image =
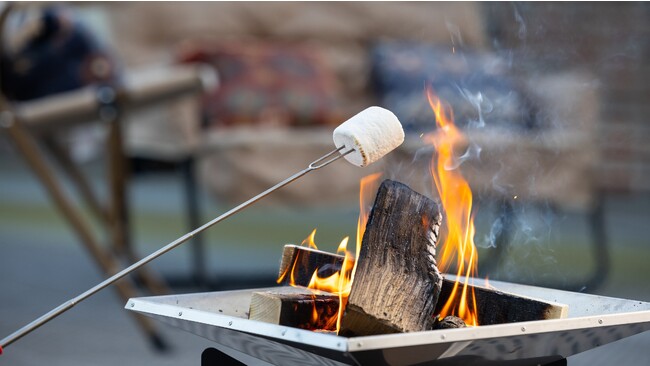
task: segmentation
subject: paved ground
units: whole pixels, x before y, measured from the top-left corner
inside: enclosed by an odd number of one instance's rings
[[[0,338],[55,306],[93,286],[102,278],[67,226],[51,207],[40,187],[17,158],[5,155],[0,161]],[[114,291],[108,289],[6,349],[0,360],[0,365],[26,366],[31,365],[199,365],[200,352],[212,343],[195,336],[163,325],[159,327],[173,349],[164,353],[152,349],[137,329]],[[208,263],[211,276],[232,281],[217,283],[223,287],[247,287],[259,280],[272,283],[282,245],[287,242],[298,242],[318,225],[320,243],[330,243],[325,249],[332,250],[345,232],[352,235],[357,208],[351,208],[254,210],[210,231]],[[650,215],[650,197],[639,196],[628,198],[612,198],[607,201],[607,217],[612,243],[613,265],[611,274],[603,287],[584,291],[614,296],[650,301],[649,269],[650,245],[647,240]],[[140,179],[132,186],[130,192],[134,214],[134,235],[140,252],[147,253],[183,234],[185,230],[181,209],[180,188],[175,180],[163,177]],[[579,278],[590,271],[583,217],[560,214],[555,220],[552,244],[529,239],[519,250],[543,257],[548,278],[560,281]],[[569,365],[631,365],[650,364],[650,332],[570,358]],[[188,249],[183,248],[166,255],[152,264],[154,268],[169,277],[188,276],[191,268]],[[206,220],[225,209],[206,199],[204,214]],[[501,275],[529,279],[531,274],[510,264],[511,272]],[[175,292],[195,292],[196,288],[178,287]],[[520,267],[530,267],[523,261]]]

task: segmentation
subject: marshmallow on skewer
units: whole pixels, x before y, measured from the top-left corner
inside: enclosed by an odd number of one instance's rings
[[[390,111],[381,107],[373,106],[362,111],[346,121],[336,128],[333,133],[333,139],[337,148],[344,146],[343,152],[353,149],[353,152],[345,156],[345,159],[357,166],[364,167],[378,160],[404,142],[404,133],[401,124],[395,115]]]

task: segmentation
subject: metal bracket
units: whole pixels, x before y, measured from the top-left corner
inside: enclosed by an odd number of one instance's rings
[[[119,115],[117,92],[113,86],[105,84],[97,87],[95,94],[96,100],[98,104],[98,118],[103,122],[113,122],[117,120]]]

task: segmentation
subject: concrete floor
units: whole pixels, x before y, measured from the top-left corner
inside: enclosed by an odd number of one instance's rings
[[[3,337],[54,307],[86,290],[101,281],[102,277],[67,225],[51,206],[40,186],[18,157],[5,153],[0,160],[0,333]],[[112,289],[107,289],[28,336],[8,347],[0,358],[1,365],[174,365],[199,365],[201,351],[211,345],[209,341],[162,324],[158,327],[172,348],[164,353],[152,348],[136,327],[124,305]],[[206,238],[209,250],[207,263],[211,278],[231,278],[231,283],[219,283],[223,287],[244,287],[256,280],[273,282],[282,245],[287,242],[299,242],[317,225],[321,242],[335,243],[323,249],[332,250],[344,232],[353,234],[357,207],[319,209],[279,209],[270,215],[268,211],[254,209],[223,226],[210,231]],[[646,263],[650,255],[649,231],[650,199],[647,195],[607,199],[607,217],[612,253],[612,272],[600,289],[585,289],[585,292],[650,301],[649,270]],[[140,253],[149,253],[187,231],[183,222],[181,189],[174,177],[139,178],[130,188],[134,238]],[[650,331],[570,358],[569,366],[617,365],[621,366],[650,364]],[[554,273],[577,266],[576,277],[588,271],[585,239],[575,231],[585,231],[584,219],[568,215],[559,219],[556,228],[559,245],[545,245],[545,255],[556,255]],[[153,268],[169,277],[190,276],[191,265],[189,248],[180,248],[152,263]],[[203,215],[206,220],[225,210],[206,197]],[[179,287],[174,289],[175,293],[196,292],[196,288]]]

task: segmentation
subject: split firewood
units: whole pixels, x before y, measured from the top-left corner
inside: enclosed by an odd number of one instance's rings
[[[353,336],[419,331],[430,329],[441,288],[442,277],[437,268],[435,260],[435,247],[442,217],[438,203],[412,190],[408,186],[394,181],[386,180],[381,184],[367,223],[352,285],[345,312],[341,320],[340,335]]]
[[[474,291],[477,305],[477,316],[479,325],[489,325],[537,320],[566,318],[568,314],[568,305],[561,304],[527,297],[504,292],[489,288],[476,286],[468,286],[468,292]],[[442,289],[436,311],[440,312],[451,294],[454,286],[454,282],[449,280],[443,280]],[[461,295],[461,291],[457,291],[456,300],[458,301]]]
[[[264,291],[253,292],[249,312],[249,319],[274,324],[289,326],[303,329],[316,330],[336,331],[336,324],[339,307],[339,296],[320,291],[293,287],[280,287],[276,289]]]
[[[531,298],[501,291],[491,288],[469,285],[468,291],[474,291],[477,302],[477,314],[479,325],[488,325],[512,322],[564,318],[569,314],[567,305]],[[287,265],[291,265],[291,262],[285,262],[285,258],[293,258],[297,255],[305,256],[303,262],[307,266],[304,271],[297,271],[297,273],[311,273],[307,275],[299,275],[294,277],[297,286],[307,286],[311,278],[311,274],[317,267],[307,258],[311,256],[318,256],[320,261],[330,263],[335,268],[340,268],[343,262],[344,257],[340,255],[287,244],[284,249],[282,268]],[[435,314],[439,314],[450,295],[454,285],[454,281],[447,279],[443,279],[442,286]],[[325,256],[332,259],[324,260]]]
[[[280,284],[290,285],[292,278],[300,283],[293,283],[296,285],[307,287],[315,270],[319,270],[319,277],[327,277],[339,270],[342,265],[342,259],[339,260],[338,256],[333,256],[329,253],[312,248],[287,244],[284,248],[280,266],[279,279]]]

